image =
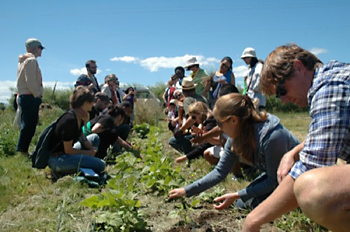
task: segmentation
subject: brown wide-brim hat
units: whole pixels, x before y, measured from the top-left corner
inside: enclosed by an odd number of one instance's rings
[[[185,90],[190,90],[195,89],[196,85],[191,77],[185,77],[184,79],[183,77],[182,85],[182,89]]]

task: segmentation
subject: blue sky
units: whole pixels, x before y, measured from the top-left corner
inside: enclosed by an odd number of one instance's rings
[[[158,82],[166,82],[173,73],[174,67],[185,64],[189,57],[196,56],[204,68],[210,71],[218,68],[220,59],[229,55],[234,61],[234,71],[238,85],[242,84],[242,78],[247,65],[239,58],[245,47],[254,47],[259,58],[264,59],[277,46],[290,42],[294,42],[307,49],[312,51],[324,62],[333,59],[349,62],[350,39],[350,1],[301,0],[293,1],[238,1],[234,0],[196,1],[185,0],[171,1],[160,0],[154,1],[114,1],[68,0],[54,1],[44,0],[28,1],[20,0],[16,1],[1,1],[0,6],[1,55],[0,60],[2,73],[0,77],[0,102],[6,102],[11,93],[9,88],[16,85],[17,56],[25,52],[24,42],[29,38],[38,38],[46,48],[39,60],[45,86],[52,86],[57,80],[59,88],[71,87],[80,73],[84,71],[84,65],[87,59],[97,60],[98,70],[97,77],[100,84],[107,74],[115,73],[122,83],[137,83],[143,85],[153,85]]]

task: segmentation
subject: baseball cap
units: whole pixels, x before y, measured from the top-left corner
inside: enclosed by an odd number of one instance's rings
[[[25,43],[25,45],[27,48],[31,48],[38,47],[42,49],[44,49],[44,47],[40,41],[38,39],[34,38],[32,38],[28,39]]]

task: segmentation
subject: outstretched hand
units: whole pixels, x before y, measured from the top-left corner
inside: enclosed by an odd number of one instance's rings
[[[186,190],[183,188],[178,188],[171,190],[169,193],[169,199],[172,199],[182,197],[186,195]]]
[[[186,161],[187,157],[188,156],[184,155],[175,159],[175,163],[181,163],[185,161]]]
[[[222,210],[228,208],[232,203],[238,199],[239,199],[239,196],[237,192],[233,193],[229,193],[222,196],[218,197],[213,200],[216,202],[222,202],[218,205],[214,205],[214,208],[218,210]]]

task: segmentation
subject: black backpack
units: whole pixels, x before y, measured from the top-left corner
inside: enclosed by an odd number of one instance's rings
[[[48,126],[41,134],[37,143],[34,151],[31,156],[32,160],[32,166],[33,168],[44,169],[48,164],[48,162],[53,150],[57,147],[60,143],[55,146],[54,148],[50,149],[49,148],[49,143],[53,133],[54,133],[57,124],[60,119],[69,112],[69,111],[62,115],[55,121]]]

